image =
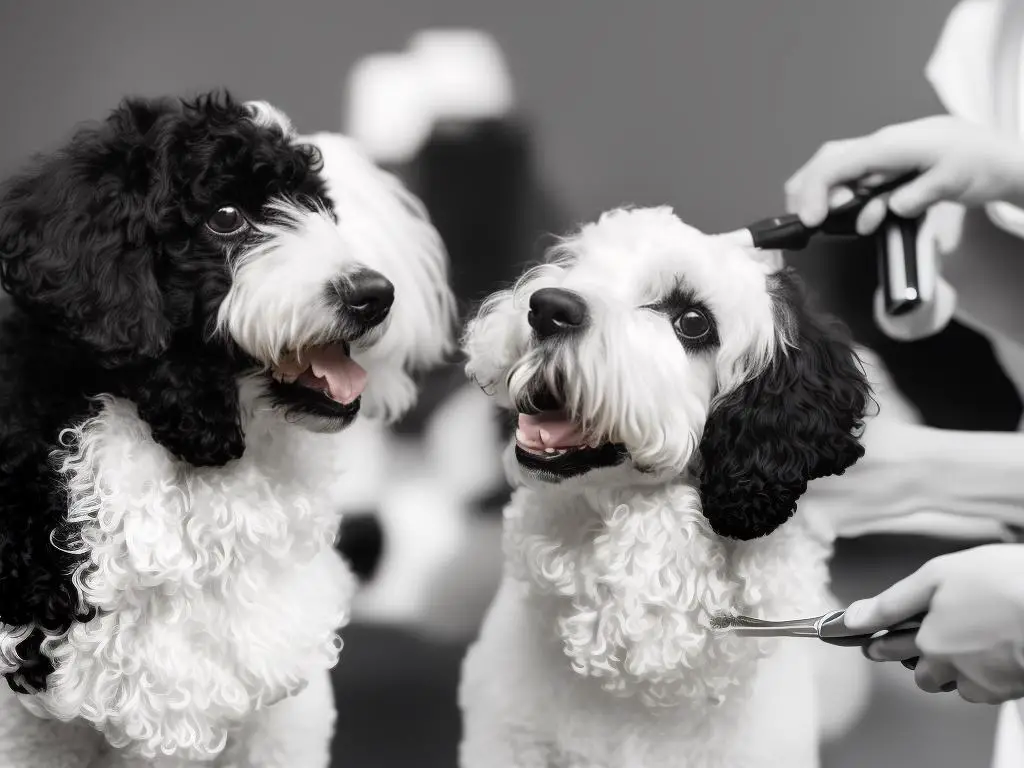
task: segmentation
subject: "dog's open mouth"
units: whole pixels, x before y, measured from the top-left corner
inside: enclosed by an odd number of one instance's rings
[[[360,410],[361,397],[367,385],[367,371],[351,357],[349,344],[343,340],[302,349],[300,353],[291,352],[284,355],[270,370],[271,392],[275,402],[292,412],[328,419],[333,425],[343,427],[352,421]]]
[[[555,457],[584,449],[597,449],[602,443],[594,438],[588,438],[577,425],[572,422],[563,410],[541,412],[535,414],[519,413],[516,435],[517,443],[525,451],[543,457]]]
[[[545,388],[530,395],[529,402],[519,408],[516,436],[516,457],[521,466],[545,475],[551,475],[561,478],[576,476],[598,468],[613,466],[620,463],[627,454],[624,447],[599,437],[588,435],[573,421],[557,395]]]
[[[355,402],[365,389],[367,377],[366,370],[351,358],[349,345],[345,342],[337,342],[304,349],[301,353],[290,353],[272,367],[271,376],[280,383],[295,384],[320,393],[325,397],[339,404],[347,406]]]

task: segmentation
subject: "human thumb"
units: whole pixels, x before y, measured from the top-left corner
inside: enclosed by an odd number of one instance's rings
[[[845,614],[844,623],[851,630],[873,633],[890,627],[926,611],[931,600],[938,586],[938,579],[935,573],[935,568],[926,565],[881,593],[874,597],[857,601],[848,607]]]

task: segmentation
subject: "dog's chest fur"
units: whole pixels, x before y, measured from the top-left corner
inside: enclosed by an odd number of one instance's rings
[[[766,538],[743,543],[714,535],[702,513],[697,488],[682,482],[666,486],[624,489],[519,489],[505,513],[505,540],[508,577],[528,584],[534,622],[561,648],[566,666],[579,676],[595,680],[607,693],[637,698],[647,707],[693,706],[700,710],[743,692],[755,677],[757,661],[771,651],[772,643],[717,635],[710,627],[711,616],[720,612],[740,612],[767,618],[788,617],[827,606],[827,546],[812,539],[799,516]]]
[[[314,434],[286,423],[250,396],[247,412],[245,456],[223,467],[198,469],[178,462],[156,443],[130,403],[109,398],[96,418],[65,432],[56,459],[69,492],[69,517],[81,525],[85,562],[75,577],[81,599],[99,610],[98,617],[44,643],[56,666],[45,691],[26,703],[63,719],[81,717],[98,725],[115,745],[138,741],[145,752],[175,747],[200,758],[221,748],[231,726],[259,707],[299,691],[313,671],[333,666],[341,646],[336,633],[345,624],[354,581],[332,547],[339,520],[329,496],[344,447],[341,436]]]

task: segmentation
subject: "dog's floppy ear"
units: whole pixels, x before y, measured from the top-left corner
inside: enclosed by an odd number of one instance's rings
[[[111,366],[159,355],[169,342],[170,330],[156,278],[156,256],[149,237],[148,218],[155,214],[149,153],[145,134],[169,107],[162,101],[127,100],[98,126],[80,128],[65,148],[37,160],[33,168],[9,180],[0,191],[0,283],[24,310],[74,343],[85,343],[103,365]]]
[[[768,278],[776,308],[777,322],[784,325],[793,345],[777,349],[773,360],[762,373],[725,397],[713,410],[705,426],[701,447],[703,510],[713,529],[720,535],[744,541],[769,534],[793,515],[799,498],[805,491],[809,480],[842,473],[864,454],[859,438],[870,393],[867,379],[845,329],[832,319],[809,308],[802,285],[792,270],[786,269]]]

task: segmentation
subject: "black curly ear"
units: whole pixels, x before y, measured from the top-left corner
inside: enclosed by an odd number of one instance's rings
[[[768,369],[727,396],[711,413],[706,423],[701,446],[703,512],[718,535],[746,541],[769,534],[795,514],[797,502],[811,479],[841,474],[864,454],[859,436],[870,395],[869,384],[845,328],[831,318],[814,312],[808,305],[802,284],[792,270],[783,270],[770,277],[778,324],[782,324],[794,345],[778,349]]]
[[[127,100],[100,125],[80,129],[63,149],[36,161],[35,167],[9,180],[0,191],[0,284],[26,312],[72,341],[87,345],[107,367],[159,355],[169,341],[170,329],[156,277],[156,257],[149,239],[149,216],[155,216],[150,165],[146,133],[169,107],[164,101]]]
[[[202,345],[175,344],[160,360],[143,366],[128,379],[124,392],[137,406],[140,417],[149,424],[154,440],[179,458],[194,466],[221,466],[244,455],[245,441],[241,420],[237,380],[242,370],[218,354],[211,355]]]

